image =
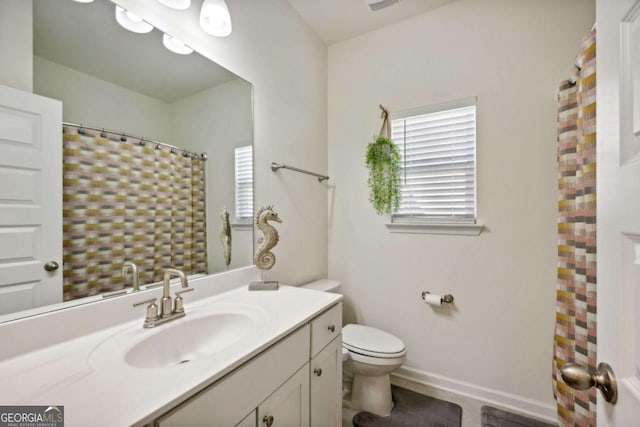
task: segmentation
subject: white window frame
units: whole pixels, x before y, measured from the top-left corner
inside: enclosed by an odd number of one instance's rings
[[[473,219],[464,220],[460,218],[452,217],[450,220],[446,218],[431,218],[426,215],[406,216],[393,213],[391,216],[391,222],[386,225],[390,232],[466,235],[479,235],[483,229],[483,225],[479,224],[477,218],[478,195],[477,186],[477,131],[474,140],[474,202]],[[471,97],[462,99],[403,111],[391,112],[389,117],[391,121],[438,112],[473,106],[476,107],[477,103],[477,97]],[[475,124],[477,128],[477,108],[476,110]],[[399,147],[402,152],[403,148]]]
[[[232,225],[233,227],[244,226],[252,226],[253,222],[253,194],[254,182],[253,175],[254,177],[253,158],[253,145],[250,143],[244,143],[234,148],[234,200],[235,204],[234,213],[235,220]],[[250,147],[251,155],[251,163],[250,167],[251,173],[251,215],[247,216],[240,216],[238,206],[239,206],[240,198],[239,192],[241,191],[237,176],[238,170],[238,150],[246,149]]]

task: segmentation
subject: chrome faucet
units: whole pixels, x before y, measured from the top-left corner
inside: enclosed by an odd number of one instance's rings
[[[181,303],[182,298],[179,293],[176,293],[176,307],[178,304],[178,300],[180,300],[180,311],[172,310],[172,299],[170,295],[170,281],[172,277],[179,277],[181,282],[182,288],[188,288],[188,283],[186,275],[180,270],[170,268],[165,270],[163,281],[163,296],[161,300],[161,306],[160,315],[163,319],[172,316],[175,312],[181,312],[184,316],[184,310]]]
[[[156,304],[156,298],[143,301],[133,304],[134,307],[145,304],[149,304],[147,307],[147,313],[144,324],[144,328],[151,328],[175,319],[185,316],[182,294],[195,290],[188,286],[188,281],[186,275],[180,270],[170,268],[165,270],[163,282],[163,294],[159,308]],[[170,293],[170,282],[172,277],[179,277],[183,290],[175,293],[176,295],[172,309],[172,299]]]
[[[139,291],[139,276],[138,269],[135,263],[131,262],[124,262],[122,267],[121,274],[126,283],[127,278],[127,274],[128,270],[131,270],[132,276],[132,284],[134,292]]]

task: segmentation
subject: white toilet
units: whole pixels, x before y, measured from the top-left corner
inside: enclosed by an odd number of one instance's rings
[[[400,339],[391,334],[378,329],[362,325],[348,324],[342,328],[342,336],[343,360],[345,360],[345,367],[353,373],[353,380],[350,406],[352,410],[367,411],[385,417],[391,413],[393,406],[389,374],[403,364],[406,358],[406,347]],[[337,293],[340,286],[340,282],[328,280],[319,280],[303,286],[304,288]]]

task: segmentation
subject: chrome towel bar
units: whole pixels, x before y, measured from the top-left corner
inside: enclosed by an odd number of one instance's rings
[[[317,177],[319,182],[330,179],[329,178],[329,176],[319,174],[305,170],[279,163],[273,162],[271,164],[271,169],[274,173],[275,172],[280,169],[287,169],[298,172],[310,175]]]

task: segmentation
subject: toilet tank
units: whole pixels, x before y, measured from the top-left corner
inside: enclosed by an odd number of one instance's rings
[[[303,288],[315,290],[326,292],[339,293],[340,283],[341,282],[333,280],[325,279],[321,279],[305,284],[299,286]]]

